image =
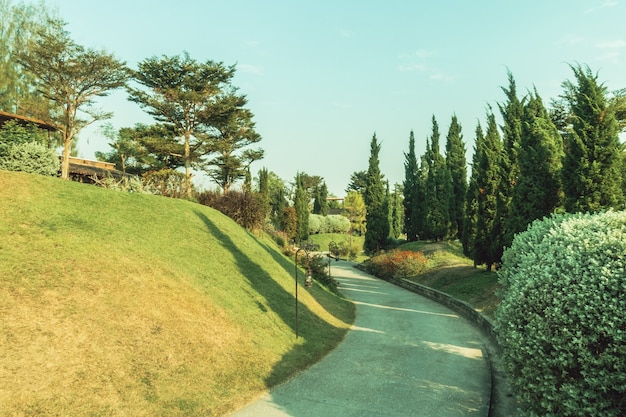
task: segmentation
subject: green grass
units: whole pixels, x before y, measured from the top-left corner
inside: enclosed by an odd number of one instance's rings
[[[493,314],[500,301],[496,294],[498,286],[497,281],[497,273],[492,271],[486,271],[484,267],[474,267],[472,261],[464,256],[461,245],[458,241],[432,242],[421,241],[403,244],[400,248],[405,250],[422,251],[429,261],[424,271],[419,275],[410,279],[416,282],[446,293],[471,305],[477,310],[489,317],[493,318]]]
[[[0,377],[0,415],[144,416],[222,415],[258,396],[263,391],[318,360],[341,340],[354,319],[354,305],[320,286],[300,291],[300,339],[295,338],[293,263],[279,252],[271,240],[252,235],[218,212],[190,202],[146,195],[117,192],[53,178],[0,171]]]

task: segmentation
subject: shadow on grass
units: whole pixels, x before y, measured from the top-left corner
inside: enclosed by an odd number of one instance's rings
[[[265,380],[266,386],[270,388],[284,381],[294,374],[315,362],[325,355],[343,336],[347,330],[333,326],[312,312],[306,305],[299,303],[299,335],[300,343],[284,355],[281,361],[275,365],[271,373]],[[196,214],[205,225],[208,231],[219,240],[222,244],[233,256],[238,267],[242,274],[265,300],[269,308],[276,313],[291,330],[295,339],[296,320],[295,315],[295,294],[288,292],[281,286],[257,263],[241,251],[237,245],[228,235],[224,233],[202,212],[197,210]],[[285,258],[263,245],[265,250],[270,254],[279,265],[292,274],[294,266]],[[258,314],[265,314],[261,307]],[[317,291],[325,291],[318,288]]]

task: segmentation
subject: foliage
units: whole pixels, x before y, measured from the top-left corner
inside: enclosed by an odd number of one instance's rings
[[[143,182],[140,177],[134,176],[131,177],[125,176],[118,179],[111,176],[100,178],[93,175],[92,179],[96,185],[106,189],[119,191],[145,193],[150,193],[148,188],[145,187]]]
[[[333,277],[329,275],[328,268],[328,260],[327,256],[317,255],[311,256],[303,256],[299,259],[303,268],[306,270],[310,270],[312,274],[312,278],[329,288],[336,289],[338,285],[337,281]]]
[[[285,206],[281,214],[281,223],[282,229],[286,236],[290,239],[296,240],[297,234],[297,229],[298,219],[296,209],[292,206]]]
[[[261,141],[261,136],[256,131],[252,112],[244,107],[247,103],[247,97],[231,92],[220,98],[219,115],[213,123],[215,131],[208,143],[208,149],[216,155],[206,162],[204,170],[226,193],[234,183],[249,174],[250,165],[254,162],[263,158],[265,152],[261,149],[250,149],[249,146],[256,144]]]
[[[10,146],[6,146],[0,154],[0,169],[10,171],[20,171],[50,176],[57,176],[59,168],[59,160],[55,151],[37,143],[31,142],[25,142]]]
[[[506,220],[506,228],[504,246],[509,247],[515,234],[524,231],[531,222],[549,215],[560,205],[561,189],[561,171],[563,152],[563,145],[561,136],[551,120],[538,94],[534,92],[525,104],[522,122],[519,148],[517,152],[518,156],[519,175],[513,188],[509,214]]]
[[[362,195],[358,192],[354,191],[349,191],[344,201],[344,210],[342,214],[349,219],[351,227],[350,231],[359,235],[360,236],[364,234],[366,229],[365,220],[366,214],[366,210]]]
[[[9,120],[0,127],[0,147],[8,146],[32,142],[44,145],[47,144],[46,134],[44,133],[33,124],[29,124],[25,126],[19,123],[15,120]]]
[[[465,216],[465,205],[467,189],[467,166],[465,145],[463,141],[462,129],[455,114],[452,118],[446,139],[446,165],[450,173],[452,184],[452,196],[450,204],[450,220],[451,224],[450,237],[462,239],[463,223]]]
[[[382,253],[367,260],[364,265],[370,274],[384,278],[400,278],[416,276],[423,271],[428,261],[422,252],[418,252],[407,250],[394,250],[388,252]]]
[[[414,132],[411,130],[409,137],[409,146],[408,153],[404,153],[405,159],[404,166],[405,172],[405,176],[403,184],[404,194],[404,198],[403,202],[404,208],[404,231],[408,242],[417,241],[419,234],[416,218],[418,207],[422,202],[418,200],[419,195],[418,186],[419,188],[418,168],[418,164],[415,151],[415,143]]]
[[[476,265],[486,264],[488,271],[497,260],[494,252],[498,252],[500,241],[494,238],[494,224],[496,220],[497,212],[498,189],[500,180],[499,161],[502,151],[502,145],[493,113],[489,113],[487,131],[478,151],[478,162],[476,182],[477,190],[476,223],[475,229],[476,233],[473,243],[473,258]]]
[[[327,198],[328,198],[328,190],[327,186],[325,182],[322,183],[315,188],[315,196],[313,208],[313,213],[318,214],[323,216],[327,216],[329,211],[329,206]]]
[[[119,61],[110,53],[85,48],[75,43],[64,28],[66,24],[59,20],[51,20],[45,29],[40,30],[35,37],[29,40],[29,46],[17,54],[18,62],[37,79],[38,86],[43,96],[50,102],[59,118],[55,121],[63,135],[63,160],[61,178],[69,179],[69,158],[74,137],[84,127],[96,121],[110,118],[112,114],[93,109],[94,98],[106,96],[113,90],[123,87],[128,79],[128,71],[124,62]],[[81,115],[88,117],[82,120]]]
[[[367,186],[367,175],[368,175],[367,171],[357,171],[352,173],[350,178],[350,182],[348,186],[345,191],[348,193],[351,191],[354,191],[363,195]]]
[[[565,209],[569,212],[595,212],[609,208],[619,208],[624,202],[621,172],[621,149],[619,139],[620,125],[616,117],[614,106],[609,105],[606,88],[603,84],[598,83],[598,76],[593,74],[588,67],[572,66],[576,80],[576,84],[570,81],[563,82],[563,86],[565,90],[564,97],[567,101],[571,114],[571,128],[567,129],[565,136],[565,157],[563,161],[563,189],[565,196]]]
[[[554,215],[549,218],[535,221],[527,231],[516,236],[511,247],[503,255],[503,266],[499,273],[500,282],[504,289],[502,302],[497,314],[498,338],[503,350],[503,358],[519,397],[525,402],[533,416],[623,416],[626,411],[626,277],[626,212],[609,212],[600,214]]]
[[[198,202],[202,204],[216,209],[229,217],[242,227],[252,231],[262,229],[266,217],[262,197],[259,193],[247,193],[236,191],[231,191],[222,194],[217,192],[205,191],[197,196]]]
[[[427,149],[426,156],[428,171],[425,184],[424,204],[426,208],[426,213],[424,219],[424,230],[425,234],[423,238],[438,240],[446,239],[451,227],[450,211],[451,213],[450,205],[453,199],[452,179],[451,174],[442,155],[441,156],[439,142],[440,136],[437,122],[434,116],[432,118],[432,134],[430,138],[430,147]]]
[[[309,214],[309,234],[328,233],[348,233],[350,230],[350,220],[341,215],[331,215],[323,216],[316,214]]]
[[[216,124],[225,123],[225,117],[231,113],[236,102],[231,102],[232,96],[223,93],[232,91],[230,83],[235,71],[234,65],[229,67],[209,60],[203,63],[192,59],[187,53],[182,56],[168,56],[148,58],[138,64],[138,69],[134,74],[134,78],[143,88],[129,88],[130,100],[136,102],[158,121],[166,125],[173,133],[171,138],[183,148],[181,153],[185,168],[187,187],[190,193],[192,167],[204,167],[203,157],[217,150],[214,146],[215,136],[222,134]]]
[[[297,242],[307,241],[309,233],[309,228],[308,224],[309,220],[309,199],[306,186],[304,181],[305,179],[305,174],[298,173],[296,177],[296,188],[294,200],[294,206],[297,218],[296,227],[296,233],[295,237]]]
[[[186,179],[185,174],[171,169],[162,169],[164,170],[146,172],[142,175],[142,179],[144,186],[144,190],[148,193],[174,198],[182,198],[188,196],[192,191],[187,189],[188,185]]]
[[[390,224],[390,237],[394,239],[398,239],[401,235],[403,231],[404,227],[404,209],[402,193],[402,186],[399,184],[395,184],[393,192],[389,198]]]
[[[375,253],[384,248],[388,237],[390,228],[388,216],[389,212],[385,196],[385,191],[383,183],[383,176],[380,171],[379,162],[379,154],[381,146],[374,133],[371,141],[370,152],[365,191],[363,197],[366,209],[366,226],[364,250],[368,253]]]
[[[466,202],[465,207],[466,215],[463,224],[462,243],[464,255],[474,260],[474,254],[475,248],[474,244],[476,237],[476,233],[478,206],[478,200],[480,192],[478,182],[481,177],[480,168],[481,149],[483,148],[485,139],[480,122],[478,122],[475,131],[475,143],[471,166],[472,168],[466,196]]]

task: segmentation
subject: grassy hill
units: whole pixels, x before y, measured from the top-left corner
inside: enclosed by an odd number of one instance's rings
[[[352,304],[321,287],[300,290],[300,339],[295,337],[293,264],[278,251],[271,241],[255,237],[218,212],[190,202],[146,195],[117,192],[40,176],[0,171],[0,384],[0,415],[143,416],[223,415],[320,358],[340,340],[355,317]]]
[[[428,259],[428,264],[425,270],[421,274],[410,279],[416,282],[438,290],[470,304],[478,311],[492,318],[494,312],[500,301],[496,294],[498,286],[497,281],[497,273],[493,271],[486,271],[484,267],[474,267],[472,260],[464,256],[460,242],[431,242],[422,241],[403,244],[399,249],[418,251],[422,251]]]

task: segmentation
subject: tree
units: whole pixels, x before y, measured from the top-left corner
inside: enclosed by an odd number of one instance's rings
[[[69,158],[74,137],[84,127],[99,120],[109,119],[113,114],[100,111],[93,108],[94,98],[108,95],[113,90],[123,87],[129,76],[125,63],[117,60],[109,53],[85,48],[75,43],[64,28],[65,22],[55,20],[49,22],[49,27],[40,31],[29,43],[29,48],[17,54],[19,63],[37,79],[41,94],[52,103],[54,111],[60,117],[52,122],[58,125],[62,133],[63,147],[62,178],[69,179]],[[80,118],[81,113],[87,118]]]
[[[356,232],[360,236],[364,234],[366,229],[365,225],[366,217],[366,210],[362,195],[355,191],[349,191],[344,201],[344,210],[342,214],[350,220],[351,226],[350,236]]]
[[[308,222],[309,218],[309,200],[304,183],[303,174],[299,173],[296,176],[296,188],[294,202],[294,206],[297,216],[296,239],[299,243],[308,240],[309,228]]]
[[[497,195],[500,182],[499,159],[502,153],[502,145],[494,115],[491,111],[488,115],[488,125],[484,139],[477,150],[478,154],[478,168],[476,182],[478,193],[476,212],[476,232],[473,244],[473,252],[475,265],[485,264],[489,271],[497,260],[495,255],[498,251],[500,242],[493,240],[493,229],[497,214]]]
[[[405,176],[403,184],[404,194],[403,207],[404,205],[404,230],[408,242],[412,242],[417,240],[419,235],[416,216],[418,211],[418,206],[422,204],[418,199],[419,190],[418,165],[415,150],[415,145],[414,132],[411,131],[409,137],[409,152],[404,154],[405,158],[404,169],[405,167]]]
[[[224,91],[229,91],[231,80],[235,72],[235,66],[224,66],[222,62],[217,63],[209,60],[203,63],[197,61],[184,54],[184,56],[165,56],[148,58],[138,64],[138,70],[134,72],[134,78],[143,88],[129,88],[130,100],[137,103],[158,121],[171,128],[174,133],[174,138],[182,144],[182,158],[184,162],[188,196],[191,192],[191,168],[202,164],[202,157],[215,151],[210,145],[214,144],[213,136],[221,133],[216,123],[224,122],[229,111],[234,111],[227,101],[233,97],[223,95]]]
[[[352,174],[351,175],[349,184],[345,191],[347,193],[351,191],[355,191],[363,194],[367,183],[367,171],[357,171]]]
[[[500,262],[505,245],[507,232],[506,227],[513,192],[519,177],[519,169],[517,153],[520,145],[521,127],[523,112],[523,102],[517,97],[516,84],[512,73],[508,71],[509,88],[500,87],[508,100],[503,104],[497,104],[504,121],[502,143],[502,153],[499,157],[499,184],[496,193],[496,215],[492,227],[491,245],[495,262]]]
[[[524,107],[518,156],[519,173],[513,192],[509,214],[506,225],[505,247],[510,247],[515,234],[522,232],[535,220],[548,216],[560,205],[561,195],[561,173],[563,153],[563,147],[562,138],[544,106],[540,96],[535,92],[530,95]]]
[[[450,172],[447,167],[445,160],[440,152],[439,143],[440,136],[437,122],[434,116],[432,118],[432,134],[430,138],[430,148],[427,152],[428,168],[428,175],[426,179],[425,198],[426,214],[424,228],[426,233],[426,237],[437,240],[446,238],[450,229],[450,203],[452,196],[452,182]]]
[[[564,142],[565,152],[562,171],[565,209],[569,212],[596,212],[608,208],[619,208],[623,203],[624,199],[621,176],[621,150],[619,136],[620,127],[615,114],[615,107],[609,105],[605,86],[598,83],[598,76],[593,74],[589,67],[571,66],[576,79],[576,84],[570,81],[564,81],[564,97],[569,106],[571,117],[571,127],[567,131]]]
[[[463,248],[464,255],[474,260],[476,232],[477,223],[478,203],[480,192],[478,182],[482,176],[481,169],[480,160],[482,156],[483,143],[485,139],[480,121],[475,130],[475,143],[471,166],[472,168],[466,196],[465,213],[466,213],[463,224],[463,231],[461,240]]]
[[[450,204],[451,237],[462,239],[463,223],[465,216],[465,207],[467,188],[467,165],[465,145],[463,141],[462,129],[455,114],[453,115],[446,139],[446,165],[450,173],[452,184],[452,198]]]
[[[14,4],[9,0],[0,0],[0,110],[41,119],[49,119],[51,110],[48,100],[44,99],[37,89],[37,80],[34,75],[25,70],[17,58],[18,53],[24,53],[33,45],[32,41],[35,36],[47,26],[48,22],[56,17],[55,13],[48,9],[44,3],[30,4],[22,2]]]
[[[209,140],[208,149],[217,154],[214,158],[208,161],[203,169],[226,193],[232,184],[246,175],[252,163],[263,158],[265,152],[261,149],[243,149],[257,143],[261,140],[261,136],[255,131],[255,124],[252,120],[253,116],[252,112],[244,107],[247,103],[246,97],[231,93],[221,99],[222,110],[213,125],[217,132],[211,135]]]
[[[329,211],[329,206],[327,198],[328,198],[328,189],[325,182],[323,182],[318,186],[316,187],[315,192],[315,197],[313,209],[313,213],[318,214],[323,216],[327,216]]]
[[[391,221],[390,225],[391,229],[390,234],[392,238],[397,239],[401,236],[404,228],[404,220],[405,216],[402,195],[402,186],[399,184],[395,184],[393,193],[391,195],[390,205],[391,217]]]
[[[385,203],[385,191],[383,183],[383,177],[380,172],[379,163],[379,154],[381,147],[374,133],[371,141],[369,162],[367,174],[367,181],[365,186],[364,199],[366,210],[366,228],[364,248],[367,253],[375,253],[384,248],[389,234],[388,206]]]

